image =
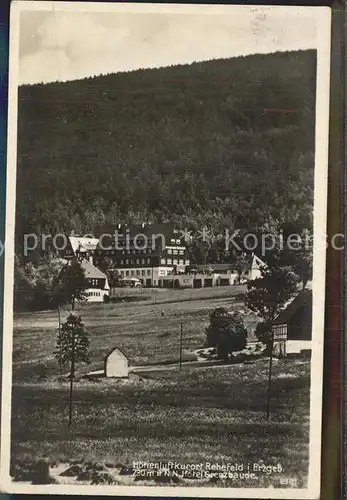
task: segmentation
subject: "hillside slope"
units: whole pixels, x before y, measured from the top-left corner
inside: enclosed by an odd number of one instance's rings
[[[17,199],[17,244],[25,232],[93,231],[106,222],[149,220],[168,220],[196,224],[202,219],[239,227],[261,226],[269,217],[310,223],[313,186],[315,79],[316,51],[300,51],[267,55],[258,55],[96,77],[79,81],[20,87],[19,92],[18,178]]]

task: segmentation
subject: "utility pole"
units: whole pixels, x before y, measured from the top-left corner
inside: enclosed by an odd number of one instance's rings
[[[179,365],[179,369],[182,370],[182,352],[183,334],[183,322],[181,322],[180,335],[180,352]]]
[[[273,356],[274,338],[274,334],[273,329],[271,333],[270,348],[269,371],[268,375],[268,379],[267,400],[266,417],[269,421],[270,411],[271,389],[272,375],[272,366]]]
[[[61,320],[60,309],[60,305],[58,305],[58,327],[59,345],[59,366],[60,380],[62,383],[62,358],[61,339]]]

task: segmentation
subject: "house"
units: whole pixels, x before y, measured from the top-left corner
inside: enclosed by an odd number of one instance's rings
[[[214,274],[207,274],[198,272],[193,274],[176,274],[168,275],[159,279],[158,287],[162,288],[200,288],[218,286],[218,275]]]
[[[159,224],[125,225],[118,224],[115,228],[107,228],[100,237],[98,245],[93,252],[94,263],[97,267],[106,257],[112,261],[114,270],[117,270],[122,278],[139,278],[144,286],[158,286],[161,278],[166,276],[175,270],[179,272],[184,270],[190,263],[189,255],[181,232],[172,224]]]
[[[118,348],[114,348],[105,358],[105,377],[123,378],[128,376],[129,371],[128,366],[128,359],[124,353]]]
[[[261,277],[261,269],[267,265],[257,256],[258,255],[252,254],[251,258],[251,262],[250,269],[245,271],[244,275],[247,280],[251,281],[257,279]]]
[[[222,286],[231,285],[235,283],[238,278],[238,274],[233,263],[211,263],[213,264],[199,265],[195,266],[199,272],[213,276],[213,286]]]
[[[298,354],[303,351],[311,351],[312,333],[312,290],[306,289],[300,291],[287,305],[283,311],[279,314],[273,323],[274,345],[274,356],[285,356],[289,354]]]
[[[87,302],[104,302],[104,296],[109,294],[110,289],[106,275],[102,272],[96,267],[87,260],[80,261],[80,264],[84,271],[86,280],[85,287],[86,285],[85,293],[87,297]]]
[[[63,257],[68,260],[71,260],[72,258],[76,258],[80,261],[87,259],[93,264],[93,258],[94,252],[99,242],[99,238],[87,237],[82,237],[70,235],[67,239],[67,245],[64,251]]]

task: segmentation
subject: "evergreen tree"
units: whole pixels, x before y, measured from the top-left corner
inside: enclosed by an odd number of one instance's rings
[[[76,302],[84,302],[87,296],[85,290],[87,286],[85,274],[83,268],[77,259],[73,259],[63,267],[58,277],[57,282],[54,288],[54,294],[57,305],[71,304],[72,311],[73,309],[74,311]]]
[[[69,410],[69,426],[72,422],[72,409],[73,387],[76,365],[79,362],[87,363],[89,360],[88,352],[89,348],[89,336],[84,327],[81,317],[71,313],[62,325],[58,336],[55,356],[62,365],[66,364],[70,364],[70,387]]]

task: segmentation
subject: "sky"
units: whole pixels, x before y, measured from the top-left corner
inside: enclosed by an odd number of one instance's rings
[[[48,2],[53,8],[42,10],[20,10],[19,68],[19,84],[73,80],[96,75],[146,68],[151,68],[259,53],[269,53],[277,51],[317,48],[316,23],[312,8],[235,7],[230,5],[222,11],[215,7],[212,13],[204,13],[200,6],[178,7],[173,13],[159,6],[140,13],[133,9],[127,12],[126,8],[109,12],[64,10],[54,7],[54,2]]]

